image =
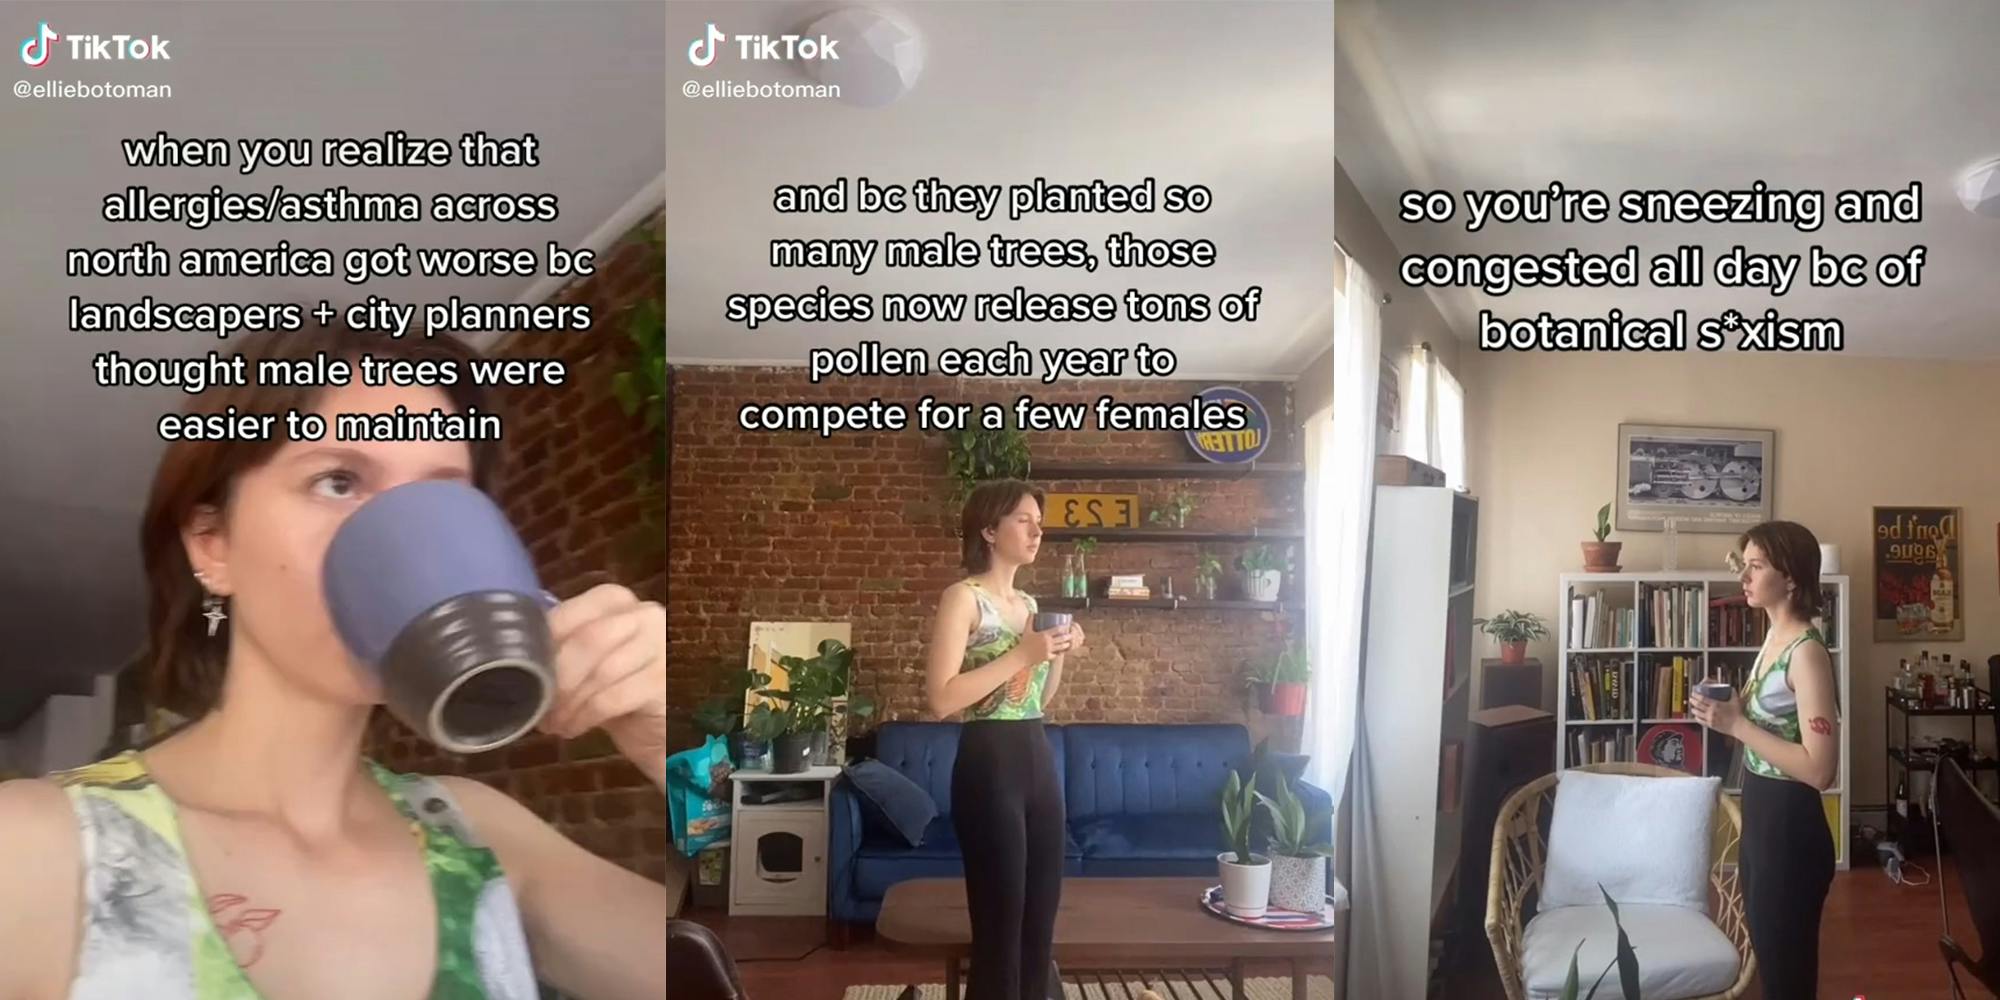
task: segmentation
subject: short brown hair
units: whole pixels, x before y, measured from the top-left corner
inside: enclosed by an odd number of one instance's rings
[[[1046,507],[1045,491],[1025,481],[1013,479],[985,481],[975,488],[963,506],[961,521],[962,535],[962,566],[971,573],[983,572],[991,566],[992,546],[983,538],[983,531],[994,527],[1025,497],[1033,497],[1038,507]]]
[[[240,475],[265,463],[285,442],[282,420],[273,422],[275,436],[266,439],[178,440],[168,445],[158,463],[141,522],[140,542],[148,589],[147,644],[142,660],[148,704],[193,720],[213,709],[221,694],[229,625],[211,639],[201,613],[205,590],[195,579],[182,538],[182,530],[201,506],[224,508]],[[260,360],[312,361],[320,354],[353,362],[364,354],[386,359],[457,361],[462,367],[457,384],[439,387],[463,413],[474,407],[490,413],[482,391],[472,385],[461,365],[475,354],[467,345],[448,335],[388,337],[309,327],[303,330],[253,333],[241,338],[247,384],[218,386],[191,396],[184,414],[254,413],[283,415],[288,409],[307,413],[320,403],[325,387],[256,384]],[[494,480],[498,462],[498,442],[471,442],[474,484],[486,489]]]
[[[1738,551],[1743,553],[1751,542],[1756,543],[1772,566],[1791,580],[1795,587],[1791,600],[1792,610],[1801,617],[1809,620],[1820,613],[1822,598],[1820,586],[1821,555],[1818,541],[1809,529],[1795,522],[1771,520],[1746,530],[1739,538]]]

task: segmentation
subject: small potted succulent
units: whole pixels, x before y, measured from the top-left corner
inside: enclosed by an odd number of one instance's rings
[[[1269,905],[1272,869],[1270,859],[1250,851],[1251,832],[1257,799],[1254,770],[1247,784],[1239,773],[1232,771],[1221,796],[1223,836],[1229,849],[1216,856],[1222,883],[1224,908],[1236,916],[1254,919],[1264,915]]]
[[[1279,599],[1285,561],[1270,545],[1259,545],[1239,557],[1239,564],[1245,573],[1244,584],[1247,598],[1252,601],[1275,602]]]
[[[1508,610],[1489,618],[1474,619],[1474,623],[1483,632],[1493,637],[1500,644],[1502,664],[1519,665],[1525,661],[1525,653],[1528,642],[1546,637],[1548,633],[1545,621],[1533,613]]]
[[[1331,811],[1309,814],[1287,782],[1280,778],[1275,796],[1257,795],[1272,817],[1270,905],[1283,909],[1317,914],[1323,911],[1327,899],[1326,884],[1327,859],[1333,856],[1332,844],[1314,839],[1312,831],[1317,822],[1329,815]]]
[[[1300,645],[1295,641],[1275,658],[1269,712],[1283,717],[1296,717],[1304,714],[1308,681],[1310,677],[1310,667]]]
[[[1606,541],[1611,531],[1610,521],[1612,505],[1607,503],[1598,511],[1595,533],[1596,541],[1581,543],[1584,557],[1584,571],[1595,573],[1614,573],[1620,571],[1619,558],[1623,543]]]

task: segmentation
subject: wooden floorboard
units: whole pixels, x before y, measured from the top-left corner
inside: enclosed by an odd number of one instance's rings
[[[1940,925],[1936,884],[1919,887],[1895,885],[1877,868],[1865,868],[1837,874],[1823,919],[1820,996],[1840,1000],[1936,1000],[1950,995],[1948,980],[1936,946]],[[739,972],[750,1000],[840,1000],[849,985],[935,983],[943,978],[943,961],[897,954],[877,940],[863,939],[840,951],[825,943],[824,923],[816,918],[731,918],[713,911],[683,913],[713,928],[739,962]],[[1453,977],[1445,994],[1455,1000],[1501,1000],[1503,995],[1489,967]],[[2000,945],[1978,942],[1948,862],[1944,872],[1954,934],[1971,952]],[[1284,965],[1250,969],[1249,975],[1286,975]]]

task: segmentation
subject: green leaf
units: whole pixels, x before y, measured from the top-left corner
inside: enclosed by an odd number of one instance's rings
[[[1573,953],[1565,981],[1559,995],[1559,1000],[1578,1000],[1579,983],[1578,962],[1581,946],[1580,941]]]

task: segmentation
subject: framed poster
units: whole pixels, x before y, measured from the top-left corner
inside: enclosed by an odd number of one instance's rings
[[[1957,593],[1962,515],[1959,508],[1878,506],[1873,509],[1874,566],[1875,584],[1874,637],[1878,641],[1964,641],[1963,619]]]
[[[1676,519],[1679,532],[1735,534],[1772,518],[1771,480],[1775,432],[1767,430],[1731,429],[1630,424],[1618,426],[1618,488],[1614,496],[1615,524],[1620,531],[1662,531],[1668,518]]]

